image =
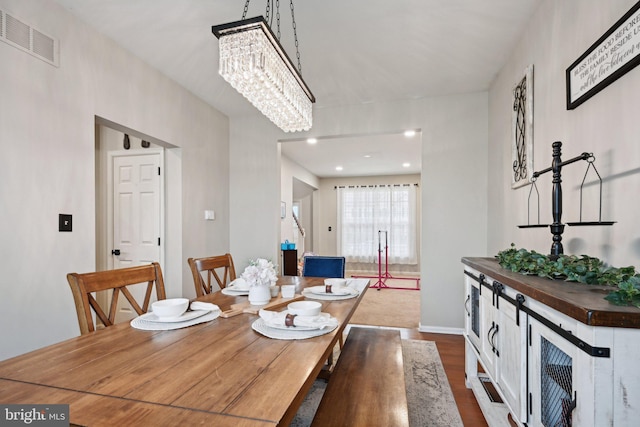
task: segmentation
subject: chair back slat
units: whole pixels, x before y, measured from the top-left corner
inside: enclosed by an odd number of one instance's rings
[[[214,284],[221,289],[225,288],[230,282],[236,279],[236,274],[232,256],[228,253],[223,255],[200,258],[189,258],[188,263],[191,269],[197,296],[202,296],[218,290],[214,286]]]
[[[148,284],[142,309],[145,313],[146,312],[148,311],[151,300],[152,293],[153,289],[153,282],[150,281]]]
[[[212,278],[216,281],[217,285],[222,289],[224,287],[228,284],[227,279],[228,281],[228,267],[226,264],[223,271],[222,280],[216,271],[216,270],[212,269],[208,270],[207,278],[208,292],[211,293],[213,283]]]
[[[146,304],[147,300],[146,295],[148,295],[151,288],[148,284],[145,293],[145,299],[142,308],[138,303],[130,292],[126,287],[122,287],[121,290],[122,293],[128,301],[133,309],[135,310],[138,315],[146,313]],[[116,309],[116,307],[113,307],[113,301],[112,303],[112,309]]]
[[[136,313],[140,315],[148,312],[154,286],[157,300],[165,299],[166,297],[161,268],[159,264],[155,262],[147,265],[80,274],[76,273],[71,273],[66,276],[73,294],[81,335],[95,331],[95,325],[93,319],[93,312],[106,327],[114,325],[119,297],[122,293]],[[111,290],[111,303],[107,315],[91,293]],[[127,287],[144,283],[146,284],[144,300],[141,306]]]
[[[91,318],[91,313],[90,309],[92,308],[102,323],[106,326],[110,326],[112,324],[109,320],[109,316],[106,315],[98,303],[93,296],[89,293],[88,298],[90,305],[86,306],[89,310],[84,312],[87,318]]]
[[[109,309],[109,315],[105,326],[111,326],[115,320],[117,313],[117,309],[118,303],[120,296],[120,288],[114,288],[111,292],[111,303]]]

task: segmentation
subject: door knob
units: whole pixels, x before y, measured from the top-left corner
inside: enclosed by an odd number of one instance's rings
[[[118,255],[120,255],[120,251],[119,249],[116,249],[112,250],[112,255],[120,256]]]

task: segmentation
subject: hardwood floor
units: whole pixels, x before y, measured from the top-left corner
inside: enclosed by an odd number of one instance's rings
[[[465,358],[464,354],[465,344],[463,336],[459,335],[428,333],[419,332],[417,328],[392,328],[400,330],[402,339],[426,340],[435,342],[439,353],[463,422],[465,427],[484,427],[488,426],[472,391],[465,386]],[[409,282],[399,282],[405,286],[411,286],[415,283]],[[378,273],[373,271],[372,275],[365,277],[373,277]],[[349,277],[357,272],[350,272],[346,277]],[[402,276],[412,276],[412,274],[403,273]],[[371,283],[375,283],[376,279],[372,279]],[[358,272],[364,276],[366,273]]]
[[[465,369],[464,346],[464,338],[460,335],[455,335],[428,333],[422,333],[415,329],[400,329],[402,339],[409,339],[434,341],[437,347],[456,402],[465,427],[482,427],[487,425],[480,408],[474,396],[472,390],[465,387]]]

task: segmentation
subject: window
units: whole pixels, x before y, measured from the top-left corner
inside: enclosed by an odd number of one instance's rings
[[[382,257],[388,245],[388,262],[395,264],[417,264],[417,223],[416,185],[385,185],[380,186],[345,187],[337,189],[338,223],[338,253],[346,258],[347,262],[361,262],[372,263],[378,261],[378,251],[383,250]],[[385,242],[385,234],[378,231],[387,231]]]

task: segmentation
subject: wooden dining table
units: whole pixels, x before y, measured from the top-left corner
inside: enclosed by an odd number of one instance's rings
[[[268,338],[253,330],[252,325],[260,316],[246,313],[174,330],[153,331],[136,329],[126,322],[58,343],[0,362],[0,404],[69,404],[70,425],[91,426],[135,425],[140,426],[288,426],[307,393],[323,368],[369,285],[368,279],[352,279],[361,291],[357,297],[340,300],[322,300],[322,312],[328,313],[339,321],[339,327],[324,335],[300,340],[285,340]],[[197,299],[216,304],[224,311],[247,300],[247,296],[231,296],[216,292]],[[278,279],[278,285],[295,284],[299,290],[306,287],[324,285],[323,278],[284,276]]]

